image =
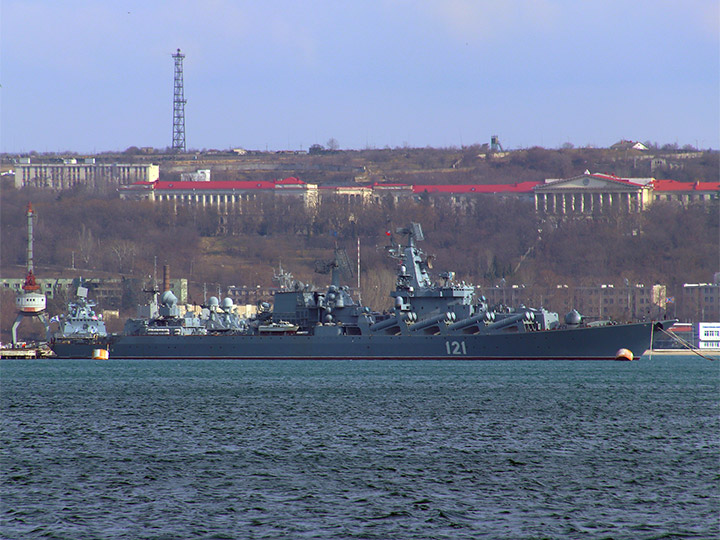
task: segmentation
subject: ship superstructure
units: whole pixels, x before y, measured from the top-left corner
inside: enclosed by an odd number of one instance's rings
[[[82,285],[78,287],[75,301],[69,303],[67,314],[60,317],[60,330],[57,335],[68,337],[91,339],[106,337],[107,335],[106,325],[101,316],[94,311],[96,305],[94,301],[88,299],[88,289]]]

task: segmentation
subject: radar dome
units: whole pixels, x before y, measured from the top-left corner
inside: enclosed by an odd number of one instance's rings
[[[572,311],[566,314],[565,319],[565,323],[568,325],[578,325],[582,322],[582,317],[577,310],[573,309]]]
[[[223,309],[231,309],[233,306],[233,301],[231,298],[227,297],[222,300],[222,305]]]
[[[215,307],[219,306],[219,301],[217,297],[213,296],[211,296],[208,300],[209,307],[210,306]]]
[[[170,306],[176,305],[177,301],[177,297],[171,292],[173,291],[168,290],[163,293],[161,297],[161,302],[163,305]]]

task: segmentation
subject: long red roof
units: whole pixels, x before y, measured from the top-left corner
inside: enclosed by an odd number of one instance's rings
[[[544,182],[530,181],[510,184],[462,184],[422,185],[400,184],[375,184],[371,186],[317,186],[321,189],[328,190],[340,188],[361,189],[390,189],[407,188],[416,194],[429,193],[465,194],[478,193],[531,193],[536,186],[543,185]],[[260,189],[271,190],[280,187],[295,187],[300,188],[308,184],[295,177],[289,177],[281,180],[269,181],[171,181],[137,182],[125,187],[146,187],[156,190],[170,191],[177,190],[198,190],[205,191],[228,190],[247,190]],[[720,191],[720,182],[680,182],[673,180],[655,180],[651,182],[654,191]],[[622,178],[607,174],[595,174],[591,176],[628,184],[637,185],[629,179]]]
[[[459,194],[470,193],[530,193],[534,187],[541,183],[530,181],[511,184],[474,184],[452,185],[412,185],[413,193],[457,193]]]
[[[680,182],[673,180],[653,180],[653,187],[654,191],[720,191],[720,182]]]

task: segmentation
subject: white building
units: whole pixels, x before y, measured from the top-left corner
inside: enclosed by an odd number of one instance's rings
[[[137,182],[156,182],[159,177],[159,166],[154,164],[110,164],[96,163],[94,158],[88,158],[79,163],[76,158],[64,159],[62,163],[34,163],[28,158],[16,164],[14,186],[19,189],[26,186],[59,190],[69,189],[79,185],[83,185],[92,188],[122,185],[127,185]]]
[[[604,174],[586,172],[581,175],[566,179],[548,179],[534,188],[536,211],[541,214],[550,215],[600,215],[612,212],[631,213],[641,212],[650,204],[653,187],[653,178],[625,178]]]
[[[185,173],[181,173],[181,181],[186,182],[209,182],[211,179],[211,169],[200,169],[195,172]]]

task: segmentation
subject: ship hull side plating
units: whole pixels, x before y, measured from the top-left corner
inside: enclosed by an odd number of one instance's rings
[[[416,336],[362,335],[313,336],[309,335],[264,335],[111,336],[94,340],[56,340],[52,347],[59,358],[91,358],[93,349],[100,347],[107,349],[111,359],[375,359],[546,359],[587,360],[592,359],[613,360],[619,347],[628,348],[638,357],[650,347],[652,325],[660,323],[642,323],[583,328],[573,328],[523,333],[508,333],[465,335],[420,335]]]

